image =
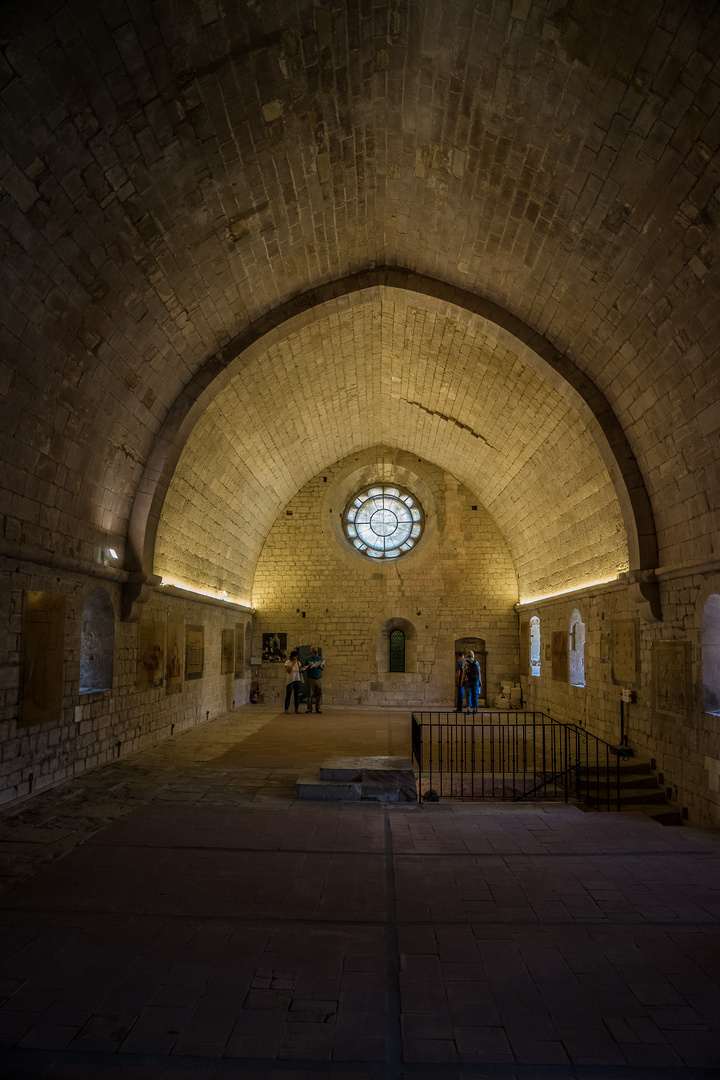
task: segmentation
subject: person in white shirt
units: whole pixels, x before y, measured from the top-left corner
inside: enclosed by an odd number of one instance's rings
[[[299,690],[302,679],[301,671],[297,651],[293,651],[285,664],[286,674],[285,713],[289,713],[289,707],[291,696],[294,696],[294,710],[296,714],[299,712]]]

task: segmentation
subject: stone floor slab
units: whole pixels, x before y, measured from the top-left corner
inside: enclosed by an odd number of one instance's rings
[[[4,891],[0,897],[0,1073],[4,1076],[180,1079],[231,1076],[379,1080],[377,1069],[400,1080],[476,1080],[480,1076],[673,1080],[708,1080],[720,1067],[720,846],[714,833],[689,828],[665,829],[642,815],[592,815],[565,804],[310,805],[293,799],[297,776],[334,756],[407,754],[409,715],[332,709],[297,722],[274,712],[246,708],[0,813]]]

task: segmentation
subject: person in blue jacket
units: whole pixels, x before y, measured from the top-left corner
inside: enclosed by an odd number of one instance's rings
[[[464,652],[456,652],[456,677],[455,681],[456,695],[456,701],[455,705],[456,711],[462,711],[463,707],[463,698],[462,677],[465,660]]]
[[[463,667],[462,676],[462,684],[465,695],[465,712],[476,711],[478,706],[478,700],[481,682],[481,672],[479,662],[475,659],[473,650],[469,650],[466,654],[466,659]]]

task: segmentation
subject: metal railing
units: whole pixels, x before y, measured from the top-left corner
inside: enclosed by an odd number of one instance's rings
[[[626,750],[614,746],[573,724],[563,724],[542,712],[522,710],[502,711],[483,710],[471,714],[449,711],[412,712],[411,721],[412,754],[419,776],[420,798],[432,800],[442,798],[465,799],[576,799],[596,809],[620,809],[620,762],[630,756]]]

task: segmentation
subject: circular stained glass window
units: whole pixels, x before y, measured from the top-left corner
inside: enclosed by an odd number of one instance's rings
[[[358,551],[373,559],[387,559],[396,558],[411,550],[419,540],[424,527],[424,514],[421,506],[415,497],[405,490],[395,485],[375,485],[360,492],[348,503],[343,516],[344,529],[347,537]]]

